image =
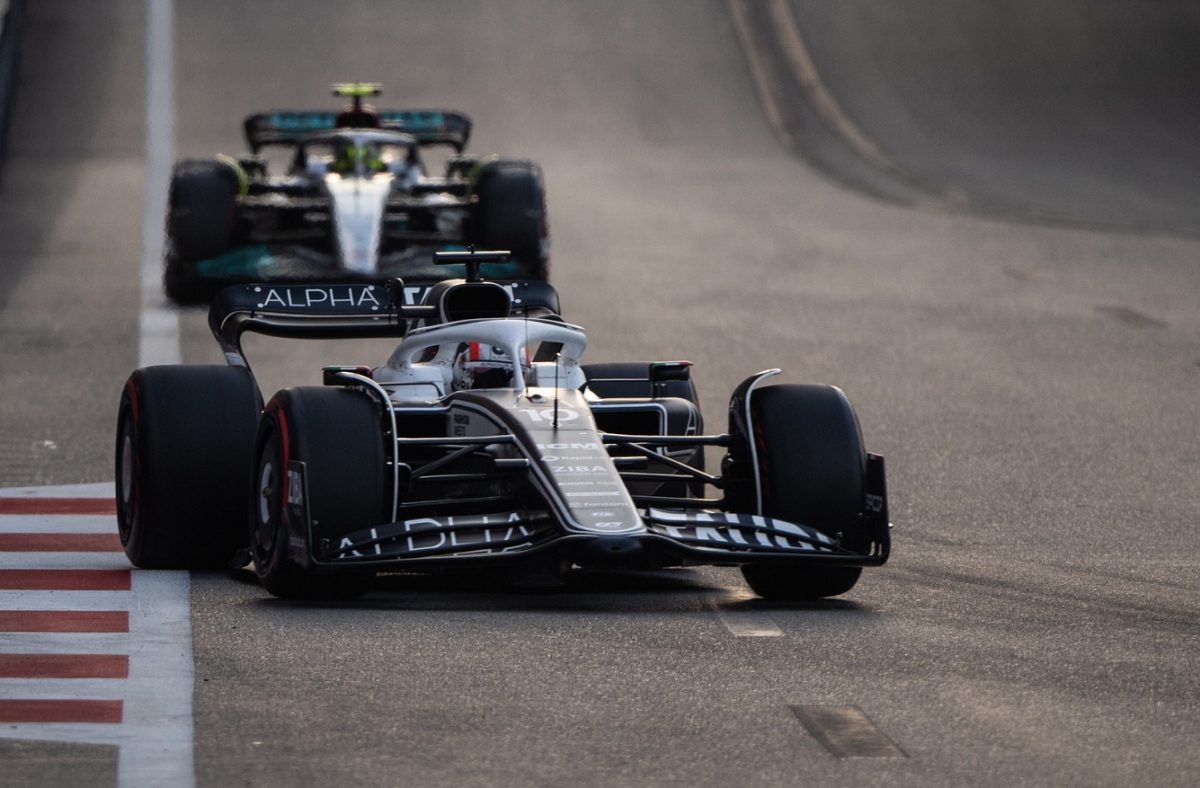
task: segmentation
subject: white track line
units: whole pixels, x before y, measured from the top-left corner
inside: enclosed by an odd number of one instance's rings
[[[729,632],[736,637],[783,637],[783,632],[769,614],[763,611],[743,609],[730,610],[727,606],[731,604],[741,603],[758,598],[746,589],[738,589],[722,599],[711,603],[711,608],[718,616]]]
[[[193,751],[193,707],[194,669],[190,617],[189,576],[187,572],[158,572],[141,570],[132,574],[133,607],[130,611],[130,678],[125,699],[125,727],[130,735],[121,745],[118,761],[118,784],[120,788],[161,785],[176,788],[195,788]]]
[[[132,578],[130,677],[134,678],[125,698],[125,721],[122,726],[132,734],[121,742],[118,766],[118,787],[153,786],[195,787],[193,708],[194,668],[190,618],[190,582],[188,573],[135,571]],[[141,275],[142,304],[139,325],[139,366],[181,363],[179,313],[168,304],[161,286],[162,263],[165,244],[165,211],[175,150],[174,77],[174,0],[146,0],[146,178]]]
[[[145,118],[146,164],[145,200],[143,220],[143,252],[141,268],[141,309],[139,323],[139,367],[158,364],[175,364],[181,361],[179,316],[166,299],[162,289],[162,270],[165,241],[165,215],[174,150],[173,0],[146,0],[146,113]]]
[[[190,584],[188,572],[134,572],[132,579],[133,606],[130,612],[130,677],[123,726],[131,735],[122,739],[118,761],[118,785],[122,788],[138,786],[173,786],[191,788],[195,786],[192,703],[194,669],[190,619]],[[146,0],[146,177],[141,275],[141,310],[139,322],[139,366],[181,363],[179,314],[165,299],[161,282],[165,234],[165,211],[175,150],[174,79],[174,0]]]

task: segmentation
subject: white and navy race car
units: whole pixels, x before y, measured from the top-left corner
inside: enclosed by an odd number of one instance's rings
[[[175,165],[169,190],[164,286],[169,297],[179,304],[207,303],[225,285],[258,281],[380,280],[398,276],[410,281],[432,281],[447,274],[433,263],[434,252],[472,247],[509,249],[514,255],[506,270],[495,272],[497,278],[547,279],[549,255],[544,183],[539,166],[529,161],[464,155],[472,124],[464,113],[438,110],[376,110],[362,99],[380,93],[377,84],[335,85],[334,94],[353,99],[341,112],[280,110],[252,115],[243,124],[251,156],[184,159]],[[456,153],[446,160],[444,177],[429,176],[422,149],[447,145]],[[272,176],[264,151],[283,149],[287,173]]]
[[[890,532],[883,457],[865,452],[857,418],[842,390],[824,385],[766,385],[778,369],[748,377],[731,395],[727,430],[705,433],[688,362],[583,364],[586,331],[560,318],[557,294],[543,281],[492,283],[477,275],[480,262],[503,264],[503,253],[445,253],[439,262],[464,266],[468,276],[427,287],[341,283],[325,285],[259,284],[224,289],[210,308],[210,324],[229,366],[154,366],[133,372],[121,398],[116,448],[119,536],[133,565],[149,568],[217,567],[251,561],[267,591],[283,598],[347,598],[363,594],[376,572],[494,571],[550,586],[578,567],[656,568],[702,564],[739,566],[752,589],[768,599],[810,599],[842,594],[855,585],[863,567],[882,565],[889,558]],[[384,364],[324,369],[324,386],[288,388],[263,404],[240,341],[247,331],[276,336],[313,338],[395,336],[401,341]],[[705,449],[724,452],[718,473],[705,469]]]

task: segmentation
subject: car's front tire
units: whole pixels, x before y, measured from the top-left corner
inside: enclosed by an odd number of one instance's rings
[[[337,574],[319,574],[308,569],[304,555],[312,551],[311,539],[377,525],[390,518],[385,506],[385,465],[382,430],[377,405],[360,392],[337,388],[300,387],[278,392],[266,406],[257,436],[250,494],[251,553],[260,582],[269,593],[287,599],[352,599],[367,592],[372,573],[341,572]],[[296,517],[288,500],[307,506],[307,522]],[[302,490],[290,489],[296,483],[304,485]]]
[[[868,540],[860,515],[864,499],[866,456],[857,419],[847,397],[835,387],[812,385],[780,385],[756,389],[751,394],[750,409],[762,488],[763,514],[811,527],[833,538],[841,534],[842,543],[852,549],[864,549]],[[743,578],[760,597],[783,600],[809,600],[839,595],[853,588],[862,572],[860,567],[743,565]]]

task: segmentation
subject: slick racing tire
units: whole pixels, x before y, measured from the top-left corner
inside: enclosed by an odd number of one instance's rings
[[[287,599],[353,599],[367,592],[372,573],[317,574],[306,566],[313,547],[309,541],[376,525],[390,518],[385,499],[386,475],[383,434],[377,405],[363,393],[341,388],[300,387],[279,392],[267,405],[257,434],[250,506],[251,554],[260,583],[270,594]]]
[[[177,253],[183,259],[193,261],[212,258],[229,250],[233,240],[239,184],[237,171],[229,164],[215,159],[191,159],[178,162],[173,169],[168,202],[168,231]]]
[[[809,385],[780,385],[756,389],[751,393],[750,408],[762,485],[763,514],[814,528],[831,537],[841,534],[844,546],[865,551],[867,535],[859,516],[864,500],[866,457],[858,421],[846,396],[836,387]],[[750,588],[763,598],[785,600],[808,600],[839,595],[850,590],[859,579],[861,568],[848,567],[745,565],[741,571]]]
[[[500,159],[482,165],[476,174],[472,189],[475,197],[473,220],[474,224],[473,239],[476,248],[483,250],[509,250],[519,264],[524,278],[546,281],[549,273],[548,228],[544,184],[540,168],[532,162]]]
[[[135,566],[148,569],[208,569],[225,567],[238,550],[246,546],[247,478],[249,474],[255,433],[261,402],[253,379],[247,369],[223,366],[157,366],[138,369],[128,378],[120,401],[116,440],[116,495],[119,535],[126,554]]]
[[[170,185],[167,216],[168,246],[164,276],[164,287],[169,297],[181,304],[199,303],[212,297],[212,286],[205,287],[197,271],[198,262],[216,257],[229,251],[234,243],[239,187],[238,171],[231,165],[215,159],[191,159],[178,162],[174,168]]]

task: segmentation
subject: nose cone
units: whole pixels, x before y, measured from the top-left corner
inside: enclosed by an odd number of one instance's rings
[[[334,175],[325,180],[333,203],[335,231],[337,235],[342,267],[355,273],[370,274],[377,270],[380,236],[384,214],[391,187],[391,177],[380,176],[363,178],[359,177],[344,178]]]
[[[578,546],[577,553],[573,557],[575,563],[583,567],[595,567],[618,566],[624,568],[639,568],[643,562],[648,568],[653,562],[649,561],[648,552],[642,540],[637,536],[600,536],[583,542]]]

